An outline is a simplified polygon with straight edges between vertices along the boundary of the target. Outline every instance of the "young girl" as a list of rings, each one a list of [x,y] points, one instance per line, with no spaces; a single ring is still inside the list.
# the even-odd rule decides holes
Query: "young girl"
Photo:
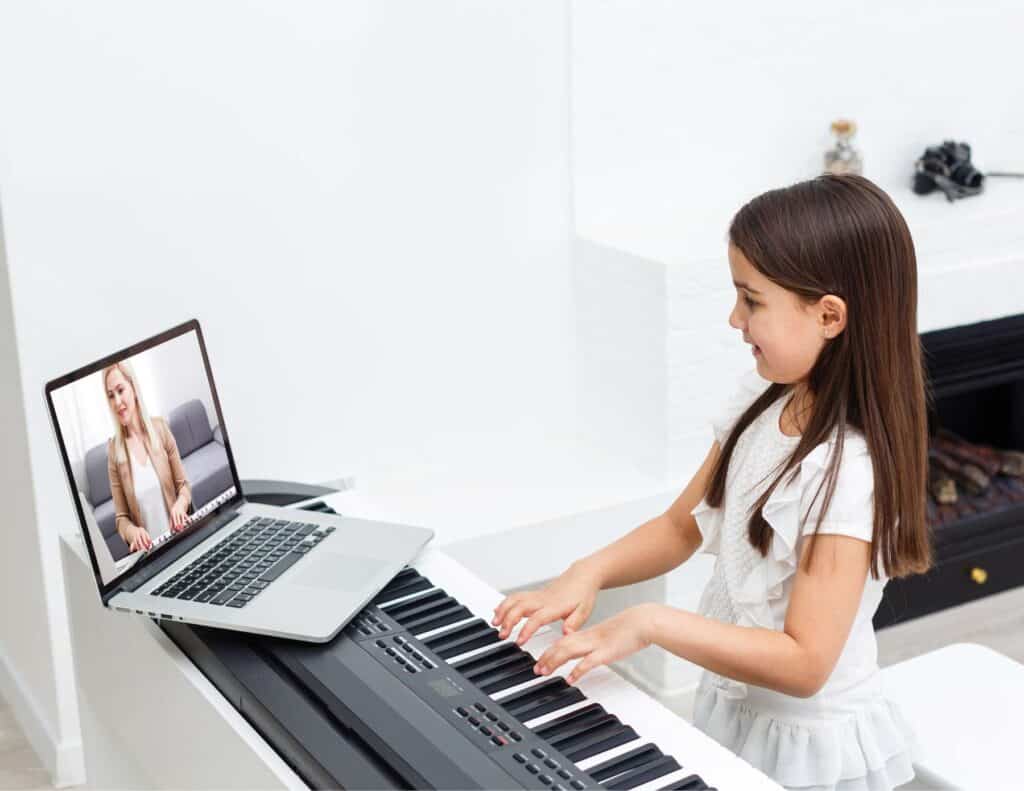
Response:
[[[705,668],[695,698],[694,724],[788,789],[886,791],[912,779],[916,746],[912,730],[882,689],[872,620],[888,579],[926,571],[932,563],[925,509],[926,461],[926,396],[916,319],[916,263],[912,240],[902,216],[884,191],[860,176],[825,176],[763,194],[739,209],[729,228],[728,260],[737,299],[728,321],[752,347],[756,365],[712,424],[715,440],[700,470],[669,510],[596,553],[575,563],[545,589],[511,594],[496,608],[493,621],[504,638],[525,617],[517,641],[524,644],[541,625],[563,618],[565,635],[538,658],[535,672],[548,675],[571,659],[580,659],[566,680],[572,684],[591,669],[655,644]],[[696,614],[653,603],[631,608],[592,628],[577,632],[590,614],[598,591],[648,579],[677,567],[698,550],[718,556]]]

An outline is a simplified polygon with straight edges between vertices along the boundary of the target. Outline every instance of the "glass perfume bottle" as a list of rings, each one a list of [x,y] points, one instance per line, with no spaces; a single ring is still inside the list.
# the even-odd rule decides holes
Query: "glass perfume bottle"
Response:
[[[860,154],[852,145],[850,141],[856,132],[856,123],[847,119],[839,119],[831,123],[831,130],[836,137],[835,146],[831,149],[825,152],[825,172],[833,174],[853,173],[862,174],[862,159]]]

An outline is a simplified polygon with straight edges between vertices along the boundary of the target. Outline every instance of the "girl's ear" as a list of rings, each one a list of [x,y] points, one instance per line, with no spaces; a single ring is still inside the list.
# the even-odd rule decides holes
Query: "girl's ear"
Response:
[[[847,309],[845,301],[841,298],[832,294],[827,294],[820,299],[818,305],[818,323],[824,340],[830,340],[836,337],[845,330],[847,319]]]

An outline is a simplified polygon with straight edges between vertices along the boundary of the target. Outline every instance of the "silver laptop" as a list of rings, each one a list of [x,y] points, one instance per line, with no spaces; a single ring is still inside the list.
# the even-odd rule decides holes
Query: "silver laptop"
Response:
[[[156,618],[315,642],[327,642],[387,584],[434,535],[431,529],[247,502],[242,490],[199,323],[192,320],[45,384],[45,398],[103,605]]]

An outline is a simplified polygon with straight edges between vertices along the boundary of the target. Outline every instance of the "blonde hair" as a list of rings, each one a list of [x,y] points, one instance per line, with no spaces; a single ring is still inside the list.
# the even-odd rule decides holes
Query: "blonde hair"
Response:
[[[143,429],[144,439],[151,453],[158,444],[155,431],[147,409],[131,363],[127,359],[103,368],[102,379],[105,397],[111,416],[114,428],[113,440],[115,459],[119,464],[127,461],[126,438],[126,430],[119,420],[108,395],[107,380],[109,373],[116,369],[121,373],[130,384],[134,395],[137,409]]]

